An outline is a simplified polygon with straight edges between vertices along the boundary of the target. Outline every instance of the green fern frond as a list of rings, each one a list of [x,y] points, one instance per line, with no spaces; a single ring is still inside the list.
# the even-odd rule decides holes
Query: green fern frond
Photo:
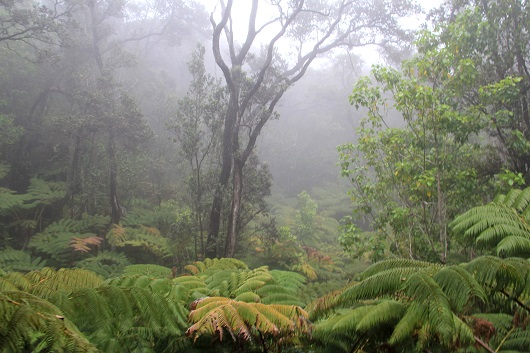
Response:
[[[480,233],[480,235],[476,237],[476,244],[481,247],[493,247],[498,246],[498,243],[508,236],[516,236],[526,238],[530,238],[530,233],[528,229],[523,229],[517,225],[499,224],[495,224],[486,229]]]
[[[306,278],[302,275],[298,273],[290,271],[273,270],[269,272],[277,283],[278,282],[280,285],[288,287],[294,290],[300,289],[304,287],[306,282]]]
[[[64,182],[50,182],[37,178],[33,178],[30,180],[30,184],[27,191],[29,205],[28,203],[25,207],[32,208],[39,205],[51,205],[56,202],[63,200],[67,190],[67,184]]]
[[[505,195],[497,195],[495,199],[494,198],[494,202],[502,203],[511,208],[514,208],[514,204],[517,199],[518,199],[522,192],[520,189],[512,189]]]
[[[513,287],[518,291],[525,287],[525,279],[521,277],[520,271],[514,266],[507,261],[497,257],[491,256],[482,256],[475,259],[464,266],[466,270],[473,274],[477,281],[484,286],[497,290],[501,290],[508,287]]]
[[[514,234],[506,237],[499,241],[496,248],[497,255],[502,257],[513,256],[529,257],[530,253],[530,233],[524,233],[518,236]]]
[[[10,166],[9,165],[4,163],[0,163],[0,180],[7,176],[10,170]]]
[[[421,327],[425,319],[425,308],[417,303],[412,302],[408,307],[405,313],[394,329],[391,336],[388,341],[391,344],[398,344],[410,338],[418,327]]]
[[[127,228],[126,228],[119,224],[113,224],[110,229],[106,234],[106,238],[109,244],[113,246],[123,246],[123,244],[128,238],[127,232]]]
[[[392,325],[396,323],[401,319],[407,309],[404,304],[393,300],[385,300],[373,306],[369,306],[370,310],[361,320],[357,322],[356,330],[362,332],[367,332],[377,330],[386,325]]]
[[[459,313],[467,306],[473,306],[477,300],[483,303],[487,303],[487,296],[483,289],[473,276],[466,270],[459,266],[450,266],[440,269],[432,278],[438,283],[449,300],[452,308],[454,312]]]
[[[509,333],[502,345],[502,353],[506,350],[510,350],[522,352],[527,352],[530,348],[530,331],[522,328]]]
[[[513,203],[508,206],[515,208],[518,212],[523,213],[530,203],[530,187],[528,187],[520,191],[519,195],[514,199]]]
[[[6,215],[10,212],[17,209],[21,208],[24,203],[26,199],[26,195],[15,195],[15,191],[3,188],[0,187],[0,216]]]
[[[424,315],[427,315],[427,321],[429,325],[441,338],[442,343],[449,345],[453,336],[455,330],[453,314],[447,297],[441,288],[432,277],[425,273],[419,272],[408,279],[405,285],[404,290],[408,297],[413,298],[415,303],[424,307]]]
[[[110,251],[99,252],[97,256],[93,256],[80,261],[76,265],[76,267],[91,271],[105,278],[116,277],[122,275],[124,268],[130,265],[130,262],[124,254]]]
[[[233,269],[235,270],[239,269],[244,270],[248,270],[248,266],[242,261],[237,259],[230,258],[210,259],[208,258],[203,261],[197,261],[192,264],[185,266],[185,269],[194,275],[204,272],[211,268],[213,271]]]
[[[29,272],[26,276],[33,284],[30,292],[43,298],[50,298],[55,292],[60,291],[71,292],[79,288],[94,288],[102,284],[103,282],[102,278],[92,272],[81,269],[60,269],[56,271],[49,268],[45,268],[42,270]]]
[[[96,348],[88,342],[73,324],[63,314],[58,308],[43,299],[24,292],[16,291],[5,291],[0,293],[0,351],[5,352],[39,351],[52,352],[97,352]]]
[[[143,275],[155,278],[170,278],[172,274],[171,269],[163,266],[152,264],[136,264],[134,265],[130,265],[124,268],[123,275],[127,276],[132,275]]]
[[[408,279],[419,272],[431,270],[430,268],[420,267],[399,267],[395,268],[379,271],[373,275],[366,278],[362,281],[350,287],[343,292],[339,300],[346,302],[350,302],[365,299],[373,299],[382,297],[393,294],[401,289]]]
[[[39,257],[32,259],[30,254],[26,252],[20,250],[16,250],[8,248],[0,251],[0,268],[7,271],[19,271],[24,272],[41,269],[45,266],[46,262]]]
[[[269,294],[265,296],[262,297],[261,302],[264,304],[272,304],[293,305],[303,307],[305,304],[299,297],[291,294],[286,294],[278,293],[276,294]]]
[[[367,268],[363,273],[363,278],[367,278],[376,274],[383,271],[391,269],[400,268],[416,268],[420,269],[425,268],[437,268],[438,266],[432,263],[421,261],[409,259],[403,259],[397,258],[395,259],[390,259],[381,261],[374,264]]]
[[[475,336],[472,328],[465,322],[457,316],[453,315],[454,322],[455,326],[455,333],[453,339],[453,345],[457,347],[467,347],[472,346],[475,342]]]
[[[261,297],[257,294],[253,292],[245,292],[240,294],[233,300],[240,301],[251,303],[256,302],[256,303],[261,301]]]

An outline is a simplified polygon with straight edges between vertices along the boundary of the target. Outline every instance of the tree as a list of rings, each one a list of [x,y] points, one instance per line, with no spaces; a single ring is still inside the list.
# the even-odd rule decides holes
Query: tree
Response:
[[[307,245],[307,242],[311,240],[314,235],[315,230],[315,217],[317,213],[318,205],[311,197],[308,193],[304,191],[298,195],[298,211],[296,217],[297,224],[296,227],[296,233],[299,240],[302,244]]]
[[[422,51],[412,59],[403,63],[401,71],[387,67],[377,66],[372,69],[373,81],[368,76],[359,80],[350,97],[350,103],[357,108],[362,107],[367,109],[367,117],[361,120],[357,144],[347,144],[340,147],[342,172],[353,184],[351,194],[358,214],[367,215],[374,230],[384,235],[394,253],[413,258],[434,259],[435,253],[443,264],[447,259],[451,244],[447,227],[450,219],[481,200],[476,198],[479,187],[488,190],[493,174],[479,175],[479,169],[487,159],[475,153],[485,144],[478,137],[484,126],[485,116],[482,103],[469,102],[462,98],[471,90],[476,90],[477,69],[471,60],[457,57],[451,48],[428,44],[433,42],[435,35],[424,31],[417,41]],[[393,114],[396,110],[401,116],[392,123]]]
[[[219,150],[221,113],[225,106],[224,91],[219,82],[205,71],[204,60],[205,48],[199,44],[193,53],[188,65],[193,78],[186,97],[178,100],[176,114],[167,125],[176,134],[176,139],[180,145],[182,155],[189,164],[190,170],[190,181],[188,185],[196,220],[199,237],[195,236],[195,256],[205,253],[204,235],[205,208],[205,199],[210,190],[207,177],[218,169],[217,156]],[[196,250],[200,242],[200,253]]]
[[[528,70],[530,54],[529,38],[530,40],[528,4],[526,1],[510,0],[456,0],[449,2],[433,14],[439,30],[436,45],[443,45],[459,59],[470,60],[475,64],[477,71],[475,88],[465,93],[464,97],[469,102],[481,105],[489,123],[486,131],[497,141],[496,153],[502,156],[502,166],[509,170],[523,173],[525,180],[530,181],[529,167],[530,153],[530,116],[529,107],[530,74]]]
[[[207,256],[215,256],[218,242],[223,194],[232,175],[231,203],[225,245],[225,256],[233,256],[235,249],[243,183],[243,168],[255,147],[257,139],[266,123],[275,116],[276,105],[288,88],[302,78],[317,56],[330,52],[337,48],[349,48],[376,43],[397,43],[405,33],[398,25],[398,18],[408,14],[415,8],[407,2],[377,1],[369,2],[362,6],[353,1],[336,1],[331,4],[323,4],[301,0],[292,2],[279,1],[269,5],[262,5],[264,9],[274,11],[270,19],[258,21],[258,0],[252,0],[248,21],[242,43],[238,44],[234,28],[236,21],[233,1],[221,2],[221,18],[216,22],[214,12],[211,17],[213,29],[213,51],[216,63],[222,71],[228,90],[228,105],[224,119],[222,146],[222,164],[212,205],[207,243]],[[282,42],[293,49],[289,58],[280,56],[279,49]],[[227,57],[222,54],[221,43],[225,41],[229,52]],[[261,51],[255,53],[250,50],[261,43]]]
[[[23,49],[23,47],[30,47],[32,54],[37,54],[37,59],[41,59],[50,54],[50,46],[59,45],[63,44],[68,33],[68,28],[72,28],[73,21],[72,18],[73,13],[78,9],[80,4],[76,1],[64,0],[52,0],[36,3],[31,0],[4,0],[0,5],[0,44],[31,60],[36,59],[29,55],[31,53]]]

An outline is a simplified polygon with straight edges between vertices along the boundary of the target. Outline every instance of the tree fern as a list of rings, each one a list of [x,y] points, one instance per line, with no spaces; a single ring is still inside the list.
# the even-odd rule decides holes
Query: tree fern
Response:
[[[2,291],[0,295],[0,351],[5,352],[39,351],[56,352],[97,352],[96,348],[87,340],[61,311],[50,303],[43,299],[22,291]]]

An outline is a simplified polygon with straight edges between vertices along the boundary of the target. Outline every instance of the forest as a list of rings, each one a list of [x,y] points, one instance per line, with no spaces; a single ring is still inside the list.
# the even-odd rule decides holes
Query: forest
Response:
[[[530,353],[530,10],[527,0],[443,0],[427,8],[412,0],[0,0],[0,352],[131,352],[444,353]]]

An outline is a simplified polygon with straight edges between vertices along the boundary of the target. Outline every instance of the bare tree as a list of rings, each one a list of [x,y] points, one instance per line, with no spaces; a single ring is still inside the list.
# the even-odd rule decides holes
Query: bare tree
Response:
[[[229,101],[224,120],[222,155],[222,167],[212,205],[206,255],[212,257],[218,256],[221,210],[224,194],[232,177],[231,201],[224,255],[229,257],[234,255],[237,236],[243,186],[243,168],[254,148],[258,137],[268,121],[275,116],[275,107],[288,88],[303,77],[308,68],[318,56],[329,53],[338,48],[350,49],[371,44],[386,45],[399,44],[408,34],[400,28],[398,20],[404,16],[409,15],[418,9],[408,1],[372,0],[357,1],[349,0],[323,1],[319,0],[276,0],[264,1],[252,0],[244,37],[241,43],[236,40],[236,22],[241,19],[232,0],[220,0],[220,21],[215,21],[216,14],[212,13],[210,20],[213,27],[213,52],[216,62],[223,74],[229,94]],[[262,21],[259,13],[275,13],[268,20]],[[278,52],[287,46],[289,54],[283,55]],[[221,49],[225,47],[229,50],[226,56]]]

